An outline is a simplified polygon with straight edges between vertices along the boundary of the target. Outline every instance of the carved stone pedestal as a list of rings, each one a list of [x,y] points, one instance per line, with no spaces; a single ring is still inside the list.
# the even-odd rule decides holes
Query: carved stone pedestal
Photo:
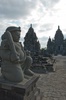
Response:
[[[20,81],[20,83],[16,83],[16,84],[12,82],[5,81],[1,76],[0,79],[0,100],[38,100],[38,96],[40,92],[41,91],[37,88],[36,83],[39,77],[40,76],[34,76],[27,81],[27,79],[23,80],[25,81],[21,83]]]

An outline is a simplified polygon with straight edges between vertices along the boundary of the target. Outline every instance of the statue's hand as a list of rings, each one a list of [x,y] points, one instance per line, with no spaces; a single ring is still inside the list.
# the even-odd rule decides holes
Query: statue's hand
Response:
[[[16,53],[17,54],[13,53],[10,55],[10,60],[15,63],[16,61],[18,63],[20,60],[20,56],[19,58],[20,54]]]
[[[26,53],[27,56],[30,56],[30,51],[27,50]]]

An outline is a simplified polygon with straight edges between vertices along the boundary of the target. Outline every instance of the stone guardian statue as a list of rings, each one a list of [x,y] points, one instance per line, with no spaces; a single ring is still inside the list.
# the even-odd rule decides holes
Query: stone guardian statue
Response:
[[[32,63],[32,59],[29,52],[28,51],[26,52],[23,47],[21,43],[20,41],[19,43],[21,28],[19,27],[12,26],[8,27],[2,36],[1,49],[1,57],[2,59],[1,72],[4,78],[10,81],[15,82],[19,82],[23,81],[25,75],[29,76],[33,76],[34,74],[30,69]]]

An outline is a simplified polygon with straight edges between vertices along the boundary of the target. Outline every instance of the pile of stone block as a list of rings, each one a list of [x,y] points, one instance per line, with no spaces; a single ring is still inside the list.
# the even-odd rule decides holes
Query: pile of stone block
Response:
[[[41,69],[44,70],[44,72],[47,72],[48,71],[48,72],[54,71],[53,66],[55,62],[55,59],[51,56],[51,57],[34,56],[33,60],[32,69],[37,69],[38,72],[38,68],[40,71]],[[43,71],[42,72],[43,72]]]

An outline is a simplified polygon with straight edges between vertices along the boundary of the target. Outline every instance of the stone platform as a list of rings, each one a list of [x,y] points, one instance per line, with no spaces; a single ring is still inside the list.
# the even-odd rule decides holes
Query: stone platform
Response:
[[[10,82],[5,80],[4,79],[0,73],[0,100],[38,100],[37,97],[40,91],[37,87],[36,85],[37,79],[38,81],[39,76],[35,75],[37,76],[30,77],[29,79],[24,79],[24,81],[19,83]]]

